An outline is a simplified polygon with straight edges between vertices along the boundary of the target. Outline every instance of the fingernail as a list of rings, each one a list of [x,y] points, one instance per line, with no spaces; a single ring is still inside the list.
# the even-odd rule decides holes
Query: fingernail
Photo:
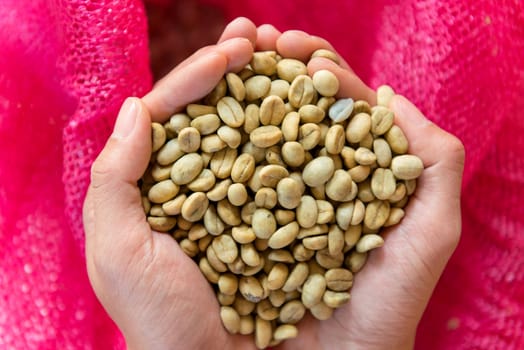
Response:
[[[138,107],[137,103],[136,98],[127,98],[121,108],[116,121],[113,132],[112,136],[118,138],[125,138],[131,133],[135,126],[138,113]]]

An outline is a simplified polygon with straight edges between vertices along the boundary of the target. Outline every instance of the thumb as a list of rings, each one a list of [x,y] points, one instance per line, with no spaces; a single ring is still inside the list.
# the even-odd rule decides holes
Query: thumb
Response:
[[[113,132],[102,151],[93,164],[91,170],[91,180],[84,206],[84,218],[86,233],[86,249],[101,249],[114,246],[116,241],[124,245],[121,250],[132,249],[149,237],[151,231],[147,224],[142,206],[140,193],[137,183],[147,167],[151,151],[151,122],[149,112],[140,99],[132,97],[125,101],[118,115]]]

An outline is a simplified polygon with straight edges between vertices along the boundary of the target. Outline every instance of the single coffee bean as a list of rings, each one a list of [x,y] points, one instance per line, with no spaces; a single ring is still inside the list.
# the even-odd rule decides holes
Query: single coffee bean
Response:
[[[238,249],[236,243],[231,236],[227,235],[219,235],[213,239],[212,244],[213,248],[217,255],[220,260],[226,264],[231,263],[237,258],[238,254]]]
[[[161,165],[165,166],[170,164],[174,162],[184,155],[184,152],[180,148],[177,139],[171,139],[164,144],[158,151],[156,155],[156,161]]]
[[[270,90],[268,94],[268,96],[277,96],[281,98],[283,100],[287,99],[290,86],[290,83],[285,80],[281,79],[278,79],[271,81],[271,85]]]
[[[187,113],[191,118],[195,118],[202,115],[209,114],[216,114],[217,112],[217,108],[213,106],[211,106],[200,104],[188,104],[186,108]]]
[[[240,316],[240,325],[239,332],[237,333],[244,335],[249,335],[254,333],[255,327],[255,323],[253,317],[250,315],[242,315],[244,316]]]
[[[266,76],[270,76],[276,73],[277,62],[276,59],[269,54],[265,52],[255,52],[250,62],[251,67],[256,74],[262,74]]]
[[[313,149],[319,144],[321,135],[320,128],[317,124],[313,123],[307,123],[299,126],[298,142],[300,143],[304,150],[308,151]]]
[[[301,298],[302,302],[307,309],[312,307],[321,301],[326,288],[326,281],[323,275],[315,274],[309,276],[305,282],[302,288],[302,293]]]
[[[386,221],[389,216],[390,206],[389,202],[376,199],[368,204],[365,211],[364,224],[371,229],[377,229],[381,227]]]
[[[168,201],[176,196],[179,190],[179,186],[172,181],[171,179],[167,179],[159,182],[154,185],[149,189],[148,194],[148,198],[151,202],[156,203],[163,203]]]
[[[279,326],[275,329],[273,336],[273,338],[277,341],[282,341],[287,339],[291,339],[297,337],[298,333],[298,329],[293,325],[289,324],[284,324]]]
[[[288,141],[290,142],[285,142],[282,146],[281,150],[281,154],[284,161],[288,166],[293,167],[299,167],[304,163],[305,159],[305,150],[299,142],[293,141]]]
[[[284,304],[280,310],[279,321],[286,324],[295,324],[302,320],[305,315],[306,309],[302,303],[298,300],[291,300]]]
[[[163,146],[166,141],[166,132],[164,128],[161,124],[153,122],[151,126],[152,126],[152,152],[156,152],[157,151]]]
[[[325,111],[319,107],[313,104],[304,104],[299,108],[298,113],[300,117],[301,122],[304,123],[312,123],[317,124],[321,122],[324,118],[325,114]]]
[[[324,184],[330,179],[334,172],[334,164],[333,160],[329,157],[325,157],[316,158],[309,162],[304,168],[302,173],[302,177],[306,185],[311,187],[315,187],[320,186]]]
[[[335,171],[331,179],[326,183],[325,188],[326,195],[331,199],[337,201],[343,202],[347,202],[353,200],[357,196],[358,190],[356,183],[352,181],[351,175],[345,170],[340,169]]]
[[[395,178],[392,171],[389,169],[377,168],[374,172],[372,176],[371,183],[371,189],[376,198],[383,200],[387,200],[392,196],[396,189],[396,183]]]
[[[263,187],[256,192],[255,199],[254,199],[257,206],[263,208],[270,209],[274,208],[277,204],[278,200],[276,191],[272,188],[267,187]]]
[[[339,292],[348,291],[351,287],[353,283],[353,275],[351,271],[347,269],[341,268],[336,268],[332,269],[329,269],[325,274],[326,283],[328,288],[333,291]]]
[[[250,136],[250,140],[254,145],[258,147],[265,148],[272,146],[276,144],[281,140],[282,136],[282,131],[277,126],[271,125],[263,126],[257,128],[251,132]]]
[[[241,206],[247,202],[248,198],[248,194],[245,185],[241,183],[235,183],[230,186],[228,190],[228,199],[231,204],[235,206]]]
[[[270,301],[269,299],[262,299],[256,306],[256,312],[257,316],[263,319],[268,321],[272,321],[278,318],[279,314],[279,309],[273,306]]]
[[[299,108],[312,102],[315,95],[315,91],[312,79],[307,75],[299,75],[292,81],[288,93],[288,98],[290,105],[295,108]]]
[[[325,145],[326,151],[331,154],[337,154],[341,153],[344,147],[345,141],[345,133],[344,129],[341,125],[337,124],[330,127],[327,131]]]
[[[282,134],[285,141],[296,141],[298,138],[299,127],[300,121],[300,117],[298,113],[293,111],[286,114],[282,122],[281,127]]]
[[[272,337],[272,330],[270,321],[265,320],[258,316],[256,316],[255,321],[255,344],[258,349],[264,349],[268,347],[271,341]]]
[[[260,106],[259,116],[261,125],[273,125],[277,126],[280,125],[286,113],[283,100],[277,96],[267,96],[262,102]]]
[[[270,238],[272,234],[276,231],[276,221],[271,211],[263,208],[254,210],[256,211],[253,213],[252,222],[252,226],[255,233],[258,238],[266,239]]]
[[[328,290],[326,290],[323,296],[323,302],[328,306],[332,308],[336,308],[340,307],[348,302],[350,298],[350,294],[346,292],[336,292]]]
[[[300,183],[296,180],[290,177],[288,177],[279,181],[276,188],[278,201],[281,206],[286,209],[295,209],[300,204],[300,200],[303,193]]]
[[[245,117],[243,109],[237,100],[232,97],[226,96],[219,100],[217,104],[217,108],[218,114],[221,120],[227,125],[233,128],[239,127],[243,124]]]
[[[387,85],[382,85],[377,88],[377,105],[387,107],[389,106],[391,100],[395,94],[394,90],[391,87]]]
[[[190,153],[195,152],[200,148],[201,137],[199,132],[196,128],[192,127],[186,127],[179,132],[178,138],[179,146],[182,151],[186,153]]]
[[[215,153],[214,153],[210,161],[210,168],[218,179],[224,179],[230,176],[234,163],[237,158],[237,149],[226,148]]]
[[[289,272],[287,265],[283,263],[276,263],[271,270],[268,275],[268,288],[271,290],[277,290],[282,288],[287,279]]]
[[[240,317],[234,308],[227,306],[221,306],[220,311],[220,317],[224,326],[229,333],[234,334],[238,333],[240,329]]]
[[[247,300],[254,303],[258,303],[262,298],[263,294],[263,290],[259,280],[252,276],[244,276],[239,279],[239,290],[242,296]]]
[[[362,236],[359,240],[356,245],[356,251],[360,253],[364,253],[376,248],[381,247],[384,243],[384,241],[382,237],[378,235],[374,234],[367,234]]]
[[[226,78],[227,86],[231,95],[232,96],[238,101],[243,101],[245,97],[246,93],[246,90],[244,84],[242,80],[237,74],[231,72],[226,74]]]
[[[196,153],[190,153],[183,156],[176,161],[173,165],[171,169],[171,178],[175,184],[180,185],[188,184],[193,180],[199,175],[203,168],[203,161],[200,155]]]
[[[235,295],[238,289],[238,280],[236,276],[234,274],[230,273],[227,273],[220,275],[218,282],[218,287],[221,293],[228,295]]]
[[[318,216],[318,209],[316,200],[312,196],[306,195],[302,197],[300,203],[296,210],[296,215],[297,221],[300,226],[304,228],[310,228],[314,226],[317,222]]]
[[[300,75],[307,75],[307,69],[306,65],[302,62],[298,60],[289,58],[284,58],[277,63],[277,73],[278,77],[285,80],[289,82],[293,82],[296,77]]]
[[[331,72],[327,70],[319,70],[313,74],[312,81],[313,79],[313,84],[315,88],[321,95],[329,97],[334,96],[338,92],[339,86],[339,82],[336,76]]]
[[[397,154],[403,154],[407,152],[408,148],[408,142],[403,132],[397,125],[393,125],[385,134],[384,136],[390,147],[393,152]]]
[[[204,225],[206,229],[211,235],[216,236],[221,235],[225,229],[225,225],[217,214],[214,205],[209,205],[204,215],[203,219]]]
[[[191,222],[195,222],[202,219],[207,209],[209,204],[208,200],[206,196],[203,192],[195,192],[189,196],[184,202],[181,209],[181,214],[183,218]]]
[[[253,101],[263,97],[267,96],[271,86],[271,80],[269,77],[261,75],[255,75],[244,82],[246,90],[246,101]]]
[[[157,217],[149,216],[148,215],[147,220],[152,229],[159,232],[167,232],[174,228],[177,222],[176,218],[172,217]]]
[[[415,179],[420,176],[422,172],[424,167],[421,159],[414,155],[403,155],[401,156],[397,156],[393,158],[391,163],[391,167],[393,174],[397,179],[404,180],[411,180]]]
[[[350,97],[345,99],[340,99],[333,103],[329,109],[328,116],[336,123],[340,123],[344,121],[350,117],[354,108],[354,101]]]
[[[197,177],[187,185],[187,188],[194,192],[206,192],[213,188],[216,182],[216,179],[212,171],[208,169],[203,169]]]
[[[268,245],[273,249],[280,249],[285,247],[292,243],[298,235],[299,229],[298,223],[295,221],[281,227],[272,234],[269,238]]]

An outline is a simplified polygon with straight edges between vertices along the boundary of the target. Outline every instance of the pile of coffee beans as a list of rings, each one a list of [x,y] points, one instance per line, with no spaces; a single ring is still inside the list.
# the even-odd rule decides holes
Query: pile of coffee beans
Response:
[[[410,195],[415,191],[416,179],[423,170],[422,160],[408,153],[408,142],[403,132],[394,122],[394,113],[387,107],[394,93],[390,87],[382,86],[377,91],[377,106],[370,106],[366,101],[335,97],[339,89],[339,82],[334,74],[326,70],[317,71],[311,78],[303,61],[282,57],[276,52],[255,52],[249,65],[237,73],[228,73],[205,98],[186,107],[184,112],[175,114],[164,124],[152,123],[153,146],[151,162],[140,184],[148,222],[153,230],[171,234],[186,254],[193,258],[216,292],[223,326],[231,333],[254,334],[257,348],[272,346],[297,335],[296,325],[308,311],[317,319],[324,320],[330,318],[334,310],[349,302],[353,277],[364,265],[370,251],[383,245],[380,229],[400,223]],[[311,57],[321,56],[339,62],[335,53],[319,49]]]

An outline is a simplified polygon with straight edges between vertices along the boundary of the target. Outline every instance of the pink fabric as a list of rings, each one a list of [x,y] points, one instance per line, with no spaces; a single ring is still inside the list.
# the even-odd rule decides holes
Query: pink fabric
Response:
[[[522,117],[524,106],[524,3],[516,0],[451,2],[423,0],[386,1],[312,0],[305,3],[301,1],[207,0],[224,8],[228,18],[244,14],[259,23],[271,22],[280,29],[299,28],[329,39],[363,79],[373,87],[386,82],[415,102],[427,116],[462,139],[468,152],[463,192],[464,229],[461,243],[436,290],[418,332],[417,349],[524,349],[524,209],[520,199],[524,194],[524,123]],[[151,86],[148,57],[146,20],[140,0],[3,0],[0,8],[0,204],[0,349],[104,349],[125,347],[121,335],[98,303],[88,283],[83,256],[83,233],[81,225],[81,207],[89,177],[89,166],[108,136],[119,106],[127,95],[143,95]]]

